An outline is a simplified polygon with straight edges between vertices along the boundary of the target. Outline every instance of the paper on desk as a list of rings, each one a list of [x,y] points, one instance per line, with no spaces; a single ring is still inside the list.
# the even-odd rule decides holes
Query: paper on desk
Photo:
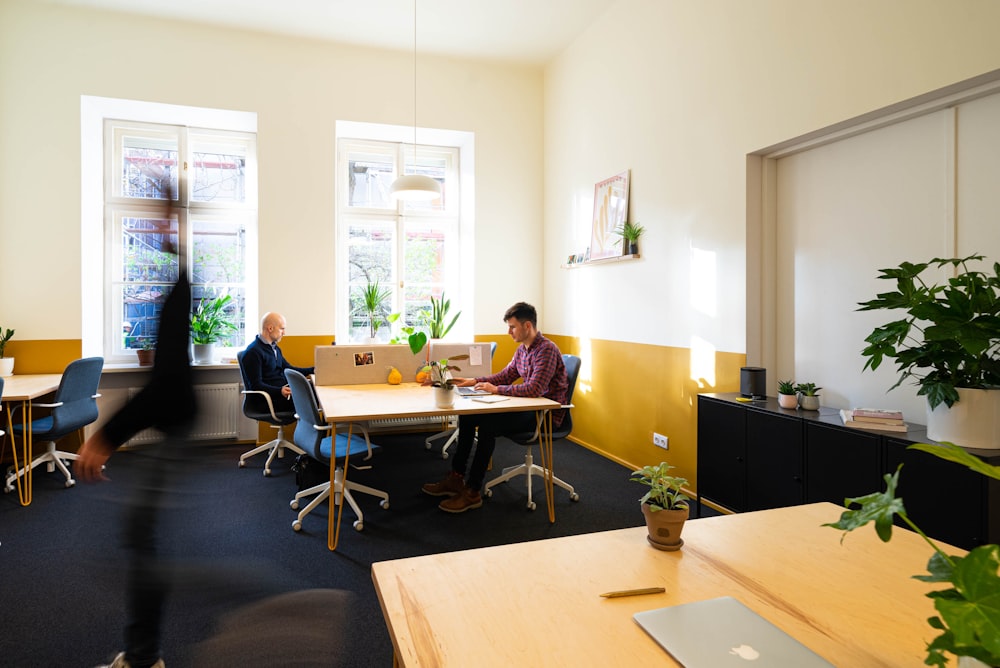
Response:
[[[469,352],[470,360],[470,366],[476,367],[482,365],[483,362],[482,357],[482,347],[478,346],[470,346]]]

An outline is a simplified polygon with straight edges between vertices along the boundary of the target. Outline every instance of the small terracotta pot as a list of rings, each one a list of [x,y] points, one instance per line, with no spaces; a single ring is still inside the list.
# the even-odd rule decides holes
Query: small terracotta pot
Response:
[[[645,518],[648,532],[647,540],[654,548],[667,551],[675,551],[680,549],[683,544],[681,534],[684,524],[688,518],[690,512],[689,508],[673,510],[665,510],[653,511],[648,504],[642,503],[641,508]]]
[[[136,351],[139,366],[151,366],[154,362],[155,350],[151,349],[140,349]]]
[[[778,403],[781,408],[794,409],[798,407],[798,397],[794,394],[784,394],[778,393]]]

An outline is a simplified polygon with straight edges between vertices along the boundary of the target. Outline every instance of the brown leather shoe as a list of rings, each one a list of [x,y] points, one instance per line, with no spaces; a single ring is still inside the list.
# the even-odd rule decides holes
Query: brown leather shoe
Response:
[[[474,490],[467,486],[463,486],[461,492],[443,501],[439,504],[439,508],[445,512],[454,513],[459,513],[478,508],[483,505],[482,497],[479,491]]]
[[[463,476],[454,472],[450,472],[447,476],[439,482],[424,484],[421,489],[425,494],[436,497],[445,496],[452,497],[460,493],[465,486]]]

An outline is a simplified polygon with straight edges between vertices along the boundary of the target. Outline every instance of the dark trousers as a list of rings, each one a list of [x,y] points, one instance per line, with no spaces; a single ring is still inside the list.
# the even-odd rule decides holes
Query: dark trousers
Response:
[[[486,471],[495,448],[496,437],[506,435],[533,431],[536,427],[536,413],[532,411],[520,412],[473,414],[459,416],[458,427],[458,447],[452,462],[453,471],[464,476],[475,442],[475,450],[467,480],[469,487],[478,491],[482,486]]]

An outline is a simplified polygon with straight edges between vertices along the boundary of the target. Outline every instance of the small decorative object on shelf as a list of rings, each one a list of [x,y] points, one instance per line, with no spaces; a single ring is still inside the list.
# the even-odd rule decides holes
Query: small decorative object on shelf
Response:
[[[638,255],[639,251],[638,244],[640,238],[646,230],[640,223],[627,221],[615,228],[614,233],[622,238],[622,255]]]
[[[798,398],[793,380],[786,380],[778,382],[778,400],[780,407],[788,409],[796,409],[798,406]]]
[[[819,410],[820,405],[818,393],[822,388],[817,386],[813,383],[800,383],[795,386],[795,389],[798,394],[798,402],[800,407],[805,410]]]

